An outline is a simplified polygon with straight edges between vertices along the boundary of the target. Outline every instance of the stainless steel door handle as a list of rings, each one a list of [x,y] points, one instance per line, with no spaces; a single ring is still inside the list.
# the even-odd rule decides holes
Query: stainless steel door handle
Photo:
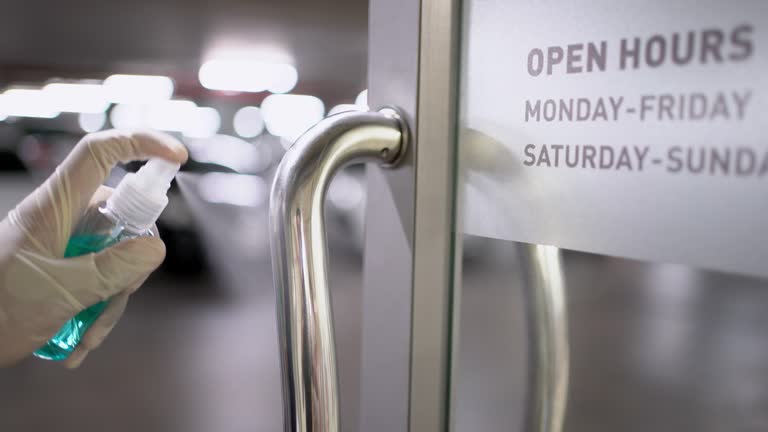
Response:
[[[407,125],[395,109],[386,108],[376,112],[348,112],[326,118],[302,135],[284,156],[278,168],[271,192],[270,211],[270,231],[273,269],[277,299],[277,310],[281,360],[285,432],[339,432],[338,382],[333,324],[327,273],[326,243],[323,205],[327,188],[334,174],[344,165],[354,162],[378,162],[388,166],[394,166],[405,153],[409,139]]]
[[[528,377],[528,385],[525,430],[533,432],[561,432],[566,412],[569,375],[569,341],[564,280],[560,249],[551,246],[524,244],[522,248],[523,263],[525,268],[529,342],[531,372]]]

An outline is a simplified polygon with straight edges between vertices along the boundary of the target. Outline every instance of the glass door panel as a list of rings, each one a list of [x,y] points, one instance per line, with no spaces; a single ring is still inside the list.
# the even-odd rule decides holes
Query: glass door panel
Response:
[[[768,172],[764,122],[768,119],[761,96],[768,88],[765,72],[768,58],[755,48],[767,42],[768,5],[755,1],[608,2],[600,1],[555,2],[464,0],[461,19],[456,226],[458,272],[454,287],[455,347],[452,378],[452,425],[456,431],[493,430],[558,431],[558,420],[534,424],[537,410],[536,390],[542,369],[542,333],[537,333],[536,286],[531,283],[531,243],[559,248],[568,336],[567,406],[562,429],[569,431],[763,430],[768,426],[768,382],[756,378],[768,374],[768,322],[763,312],[768,308],[768,254],[765,182]]]

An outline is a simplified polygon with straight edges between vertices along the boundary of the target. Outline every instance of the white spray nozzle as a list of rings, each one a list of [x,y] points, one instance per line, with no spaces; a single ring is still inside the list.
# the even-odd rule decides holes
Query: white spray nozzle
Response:
[[[108,199],[107,204],[123,221],[139,229],[148,229],[152,227],[168,203],[167,192],[173,179],[180,168],[179,164],[159,159],[151,159],[136,173],[127,174],[117,187],[112,196]]]
[[[180,168],[179,164],[156,158],[157,159],[150,159],[145,165],[140,168],[136,174],[136,180],[144,187],[146,192],[151,193],[159,193],[166,194],[174,177]]]

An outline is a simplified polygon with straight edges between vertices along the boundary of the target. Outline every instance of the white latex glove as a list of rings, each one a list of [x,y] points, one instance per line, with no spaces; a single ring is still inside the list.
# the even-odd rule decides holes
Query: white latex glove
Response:
[[[84,336],[78,348],[63,363],[70,368],[79,366],[89,351],[98,347],[122,315],[129,297],[162,262],[165,255],[165,246],[159,238],[142,238],[124,241],[99,253],[70,258],[62,258],[72,230],[87,208],[109,195],[109,190],[101,185],[116,163],[158,157],[178,163],[186,162],[187,152],[183,145],[168,135],[155,132],[136,132],[106,131],[85,136],[56,170],[44,183],[18,205],[0,224],[0,367],[17,362],[45,344],[63,324],[85,308],[104,300],[112,298],[107,308]]]

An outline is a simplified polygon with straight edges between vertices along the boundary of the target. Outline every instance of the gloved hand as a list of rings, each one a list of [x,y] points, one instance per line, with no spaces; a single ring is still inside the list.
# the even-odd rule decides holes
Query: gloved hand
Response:
[[[165,257],[165,246],[159,238],[142,238],[124,241],[99,253],[70,258],[62,258],[71,232],[88,207],[106,198],[110,191],[101,185],[116,163],[158,157],[178,163],[186,162],[187,152],[183,145],[168,135],[156,132],[136,132],[106,131],[85,136],[56,170],[44,183],[18,205],[0,224],[0,367],[17,362],[45,344],[65,322],[87,307],[110,298],[109,306],[84,336],[79,346],[63,364],[71,368],[79,366],[89,352],[99,346],[123,313],[129,297],[160,264]]]

